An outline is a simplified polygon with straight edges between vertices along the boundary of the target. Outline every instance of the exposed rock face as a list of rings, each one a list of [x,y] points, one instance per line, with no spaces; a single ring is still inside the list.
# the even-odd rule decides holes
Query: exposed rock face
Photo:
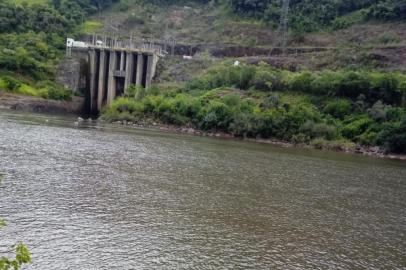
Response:
[[[88,58],[87,53],[76,53],[71,57],[67,57],[62,60],[59,64],[57,68],[56,74],[56,81],[60,84],[69,89],[74,93],[81,92],[79,93],[85,94],[85,90],[87,87]]]
[[[58,83],[62,85],[66,88],[72,90],[73,93],[78,92],[79,90],[80,72],[79,74],[80,66],[80,61],[79,61],[75,59],[66,59],[58,65],[57,71],[57,75],[56,79]]]
[[[28,96],[18,95],[0,91],[0,109],[9,109],[28,112],[55,113],[68,113],[79,114],[83,112],[84,108],[84,98],[80,97],[73,97],[71,101],[63,101],[49,100],[41,98]]]

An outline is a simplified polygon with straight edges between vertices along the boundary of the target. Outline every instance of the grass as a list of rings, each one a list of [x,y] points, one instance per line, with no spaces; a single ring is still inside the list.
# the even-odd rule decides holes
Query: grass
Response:
[[[310,142],[310,145],[317,149],[321,149],[339,151],[348,151],[352,152],[356,149],[356,145],[355,143],[345,139],[335,140],[329,141],[322,138],[316,138]]]
[[[29,79],[16,75],[9,73],[0,72],[0,89],[8,92],[17,94],[30,96],[39,97],[47,99],[62,100],[71,100],[71,96],[72,94],[70,90],[65,89],[54,82],[50,81],[38,81],[34,82]]]
[[[85,22],[82,25],[78,26],[77,32],[82,33],[89,34],[97,32],[103,27],[102,23],[98,21],[93,20],[89,20]]]
[[[32,86],[31,87],[32,83],[25,79],[17,76],[16,77],[9,74],[5,75],[1,75],[0,78],[0,89],[6,91],[24,95],[32,96],[37,97],[41,97],[40,90]]]
[[[21,4],[26,3],[31,5],[32,4],[43,4],[45,5],[49,2],[46,0],[12,0],[14,1],[9,1],[14,3],[17,4]]]
[[[367,10],[361,9],[340,17],[336,18],[333,22],[333,29],[335,28],[336,30],[340,29],[344,29],[349,27],[350,26],[355,24],[360,23],[364,20],[366,11]]]

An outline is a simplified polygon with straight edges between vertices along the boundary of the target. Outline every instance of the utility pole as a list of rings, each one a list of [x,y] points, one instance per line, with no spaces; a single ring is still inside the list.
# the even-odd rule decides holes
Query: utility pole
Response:
[[[289,12],[290,0],[280,0],[282,1],[281,14],[280,21],[277,33],[277,36],[276,47],[280,47],[282,50],[282,55],[284,55],[286,49],[288,37]]]

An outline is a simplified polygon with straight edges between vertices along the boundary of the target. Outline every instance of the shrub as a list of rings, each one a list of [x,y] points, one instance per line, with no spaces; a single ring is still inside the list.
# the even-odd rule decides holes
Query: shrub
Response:
[[[18,93],[25,95],[34,96],[42,96],[42,92],[26,84],[22,84],[18,89]]]
[[[406,15],[405,3],[401,0],[389,0],[385,1],[379,1],[371,6],[367,14],[368,17],[374,19],[392,20],[397,19],[404,19]]]
[[[173,102],[174,102],[175,109],[178,114],[183,115],[186,117],[191,118],[195,118],[199,113],[201,109],[201,105],[200,101],[195,98],[193,98],[184,94],[178,94],[175,98]]]
[[[130,15],[129,15],[125,21],[125,25],[126,24],[130,26],[137,25],[144,25],[145,23],[145,19],[136,14],[132,14]]]
[[[4,76],[1,78],[4,83],[4,85],[6,88],[6,90],[13,91],[15,91],[19,89],[21,85],[21,82],[9,76]]]
[[[297,144],[302,144],[310,142],[311,138],[308,135],[301,133],[297,134],[296,134],[292,136],[291,141],[292,143]]]
[[[332,126],[330,126],[324,123],[316,123],[312,121],[306,121],[301,127],[300,129],[301,133],[305,134],[306,135],[311,139],[316,138],[323,138],[329,140],[331,140],[337,137],[338,133],[336,128]]]
[[[254,76],[251,83],[254,88],[258,90],[267,91],[273,90],[272,89],[272,82],[275,78],[275,76],[268,70],[261,69],[257,71]]]
[[[398,88],[399,82],[397,78],[394,74],[376,73],[371,73],[369,77],[371,82],[370,89],[368,92],[368,96],[370,100],[376,100],[381,99],[387,103],[398,103],[401,99],[401,94]]]
[[[350,101],[342,99],[338,99],[340,100],[335,100],[328,103],[326,105],[323,110],[323,112],[331,115],[337,118],[342,119],[351,114],[352,109],[352,105]]]
[[[355,143],[344,140],[340,140],[328,141],[322,138],[318,138],[313,140],[310,144],[317,149],[335,150],[338,151],[353,151],[355,148]]]
[[[144,109],[144,108],[143,104],[134,100],[122,97],[120,97],[113,102],[109,109],[116,111],[120,113],[128,112],[130,114],[139,115],[143,113]]]
[[[55,87],[52,87],[48,88],[48,97],[49,99],[60,100],[64,100],[68,101],[72,99],[71,92],[67,90],[61,88]]]
[[[272,108],[275,109],[279,107],[281,103],[280,98],[280,96],[276,93],[272,93],[272,94],[265,98],[261,105],[262,108],[264,109],[268,109]]]
[[[342,81],[341,81],[339,89],[339,94],[345,97],[355,98],[359,96],[361,94],[367,95],[370,84],[368,78],[362,73],[351,71],[349,72],[345,72],[343,75]]]
[[[213,100],[200,112],[204,115],[200,116],[202,120],[200,124],[201,127],[206,130],[215,129],[227,129],[231,120],[231,113],[228,106],[221,102]]]
[[[224,96],[222,99],[224,103],[228,106],[233,107],[233,106],[236,107],[240,105],[241,100],[239,96],[235,94],[231,94]]]
[[[229,125],[228,131],[235,135],[235,136],[246,137],[250,134],[251,135],[253,135],[253,130],[254,122],[252,118],[252,115],[245,113],[239,112],[233,116],[233,118]]]
[[[37,83],[36,87],[39,89],[43,98],[58,100],[62,100],[69,101],[72,99],[72,92],[62,87],[51,81],[42,81],[38,83]]]
[[[339,91],[339,87],[341,83],[342,77],[340,72],[325,71],[318,74],[317,75],[311,83],[311,85],[312,93],[316,94],[331,95],[336,95]]]
[[[352,25],[352,22],[349,21],[341,18],[337,18],[332,22],[332,26],[333,30],[339,30],[347,28]]]
[[[311,86],[314,79],[314,77],[312,73],[307,71],[305,72],[299,73],[294,76],[290,83],[290,89],[294,91],[309,92],[312,90]]]
[[[356,137],[360,135],[366,131],[370,126],[373,122],[368,116],[362,116],[357,119],[357,118],[352,121],[351,121],[342,128],[341,132],[343,136],[349,139],[356,139]]]
[[[371,145],[376,145],[377,140],[378,136],[378,133],[373,131],[369,132],[366,132],[359,136],[359,142],[364,145],[373,146]]]
[[[398,122],[405,118],[406,114],[405,109],[398,107],[390,107],[386,109],[386,120],[389,121],[394,122]]]
[[[387,106],[386,106],[379,100],[367,111],[369,116],[374,120],[380,122],[382,122],[386,120],[386,116]]]
[[[380,133],[378,134],[377,143],[384,146],[387,151],[397,153],[406,153],[406,117],[401,123],[393,124],[386,124]]]
[[[144,87],[140,86],[139,86],[134,85],[129,87],[127,95],[132,95],[136,100],[140,100],[144,98],[146,95],[146,89]]]
[[[252,82],[255,76],[256,72],[256,71],[255,67],[246,65],[241,66],[233,67],[230,69],[229,76],[229,81],[231,85],[243,90],[247,90],[252,86]]]
[[[104,109],[103,111],[102,118],[109,121],[121,121],[125,120],[130,121],[137,121],[143,116],[145,108],[143,103],[140,102],[133,99],[125,98],[126,97],[121,97],[114,100],[110,107]]]

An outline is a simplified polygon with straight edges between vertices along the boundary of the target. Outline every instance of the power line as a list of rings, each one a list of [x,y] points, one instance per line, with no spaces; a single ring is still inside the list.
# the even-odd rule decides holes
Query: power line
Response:
[[[281,15],[279,25],[277,32],[277,39],[276,46],[281,48],[282,50],[282,54],[285,54],[285,50],[287,45],[288,36],[289,18],[289,12],[290,0],[282,0]]]

